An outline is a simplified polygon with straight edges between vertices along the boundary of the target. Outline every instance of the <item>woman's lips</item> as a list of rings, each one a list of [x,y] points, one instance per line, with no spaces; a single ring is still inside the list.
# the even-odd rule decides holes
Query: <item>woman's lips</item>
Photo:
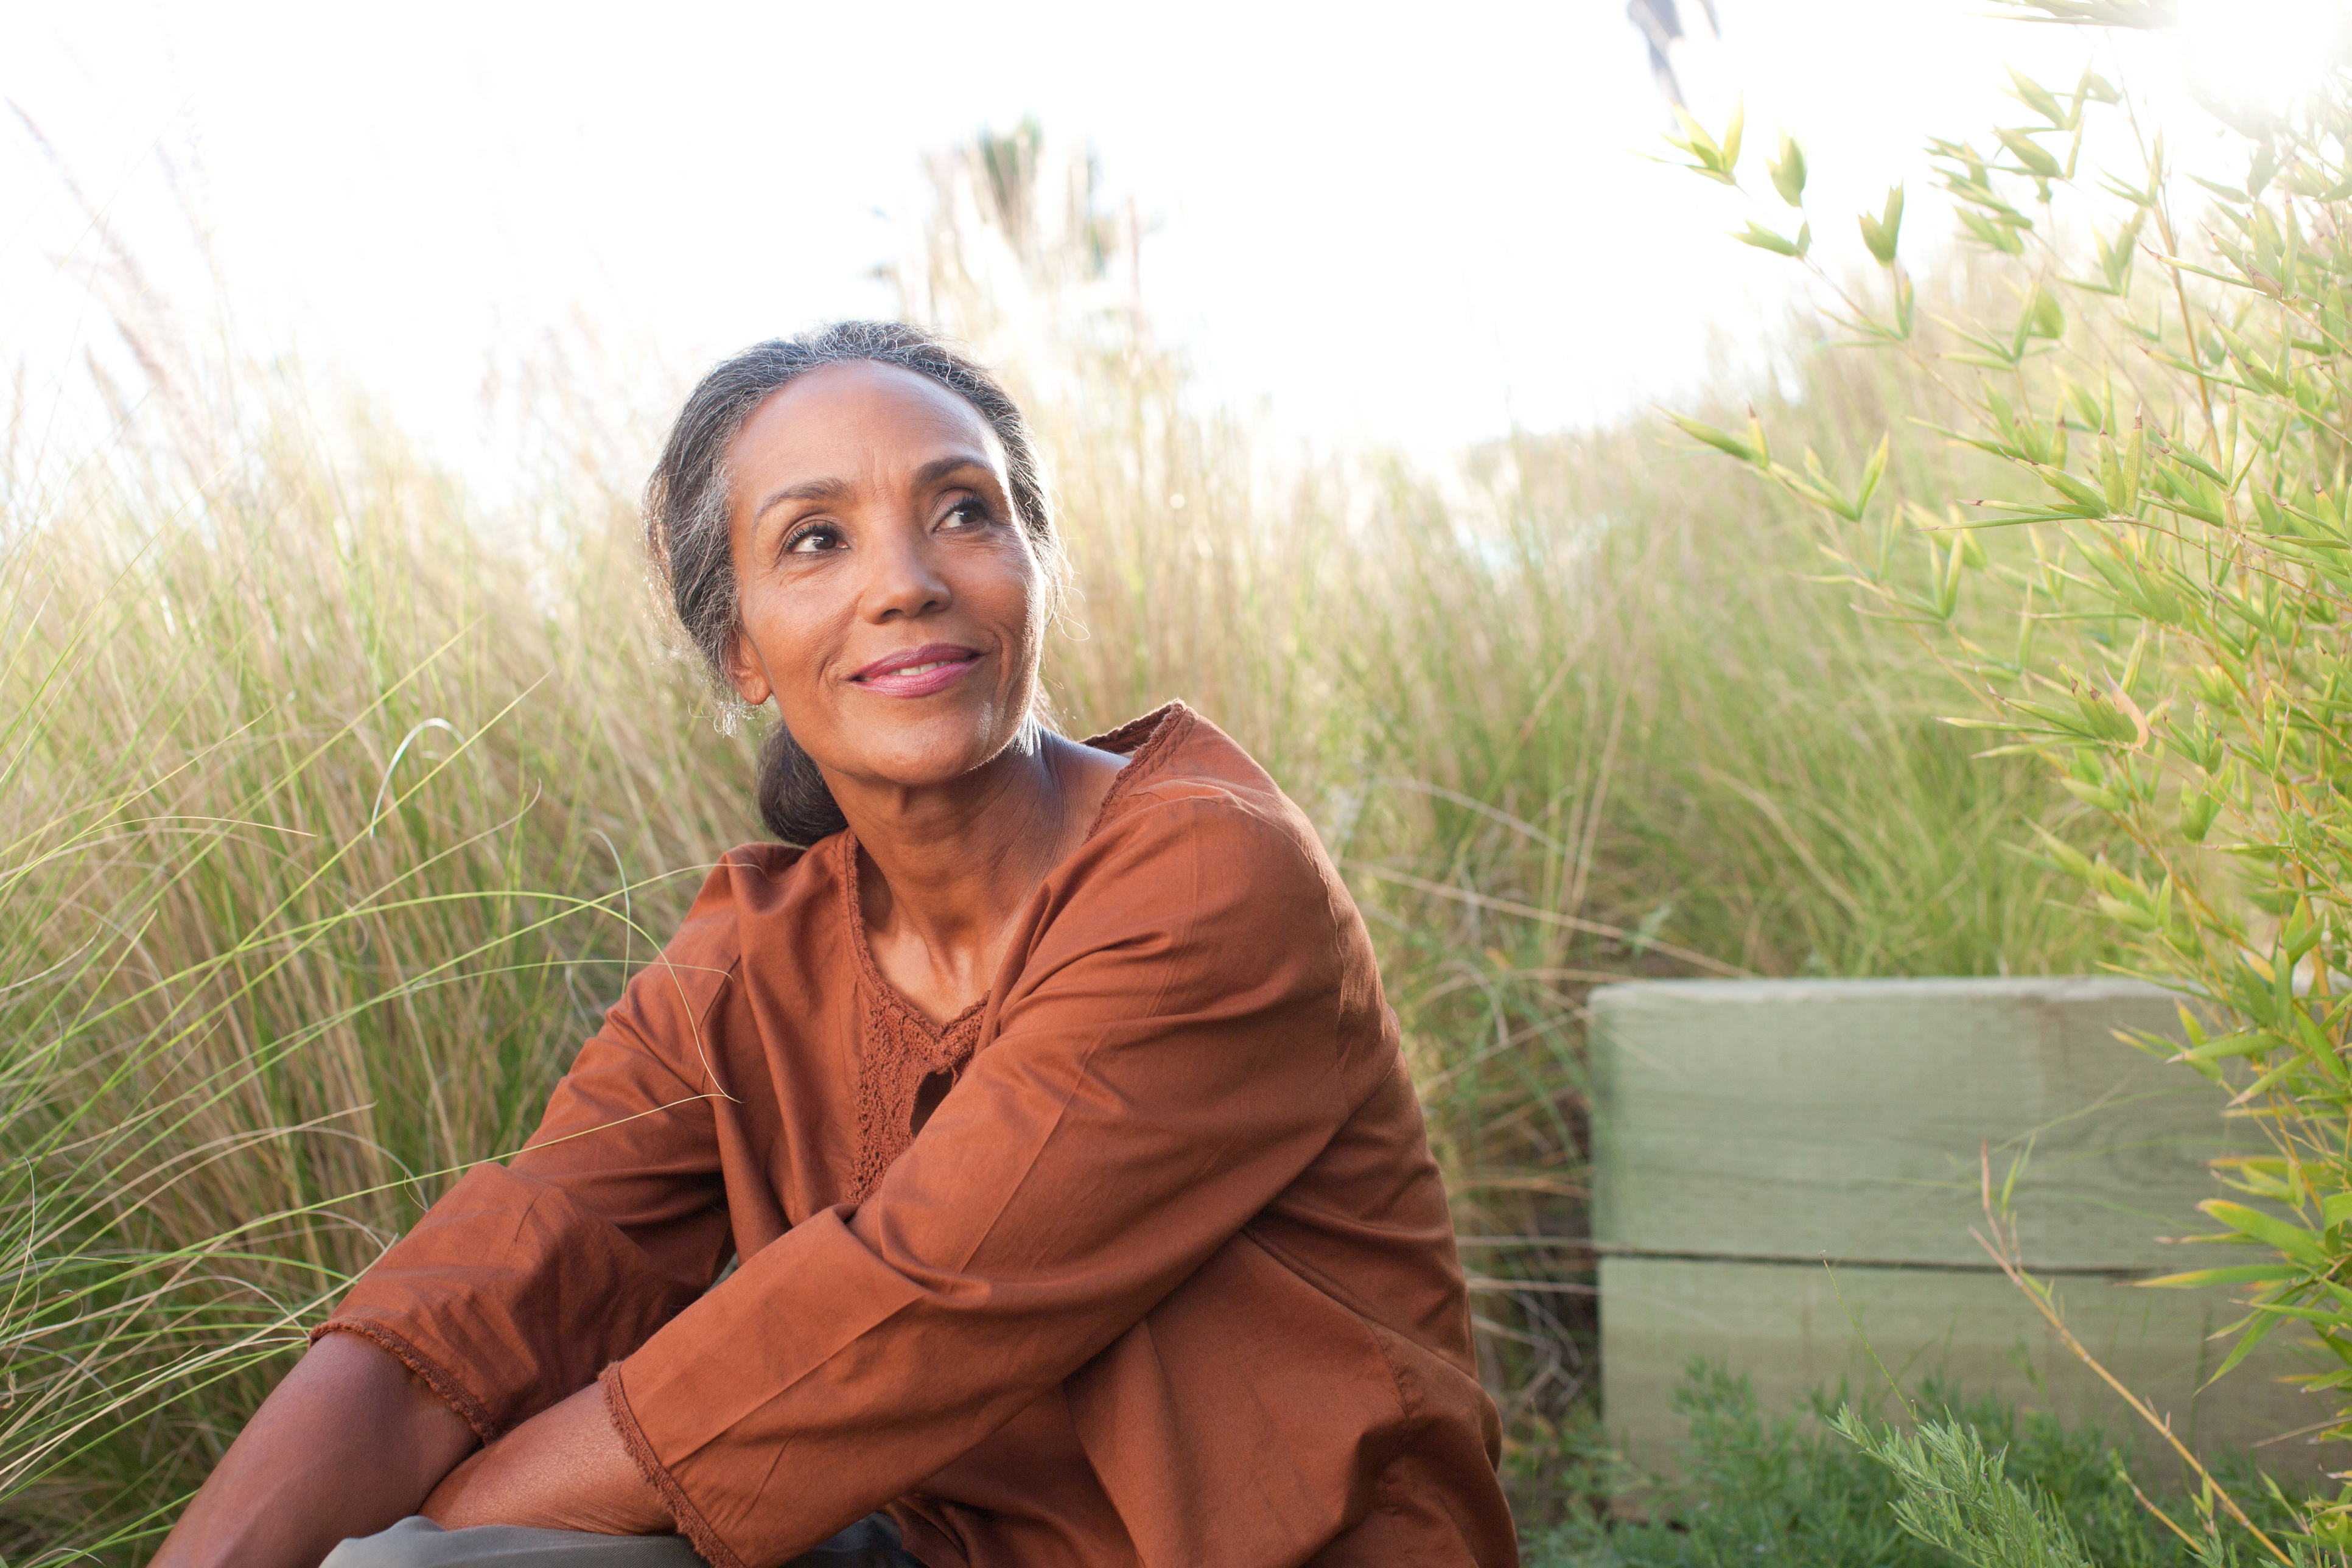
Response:
[[[861,688],[878,694],[905,698],[925,697],[948,688],[967,674],[981,656],[976,650],[950,645],[929,645],[884,657],[850,677]]]

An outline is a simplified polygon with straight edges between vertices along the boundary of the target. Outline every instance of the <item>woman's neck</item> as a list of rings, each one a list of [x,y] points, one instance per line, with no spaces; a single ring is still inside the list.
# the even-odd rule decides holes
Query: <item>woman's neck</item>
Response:
[[[853,787],[835,794],[860,848],[860,902],[870,951],[886,978],[936,1020],[951,1016],[984,994],[1002,958],[1014,921],[1044,877],[1083,841],[1125,759],[1034,730],[985,767],[948,787],[872,795]]]

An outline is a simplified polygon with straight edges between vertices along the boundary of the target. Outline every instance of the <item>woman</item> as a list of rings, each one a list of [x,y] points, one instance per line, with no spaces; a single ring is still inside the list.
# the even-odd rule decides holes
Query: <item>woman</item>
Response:
[[[650,543],[688,633],[745,704],[777,704],[758,798],[779,839],[727,855],[658,961],[633,979],[511,1164],[478,1166],[359,1281],[189,1507],[158,1563],[310,1566],[337,1545],[334,1568],[441,1563],[919,1563],[938,1568],[1515,1563],[1515,1538],[1495,1474],[1498,1420],[1475,1378],[1467,1303],[1444,1198],[1362,923],[1304,817],[1236,745],[1178,704],[1080,743],[1038,723],[1037,667],[1056,597],[1060,551],[1027,427],[990,375],[915,328],[852,322],[753,349],[713,371],[687,402],[648,491]]]

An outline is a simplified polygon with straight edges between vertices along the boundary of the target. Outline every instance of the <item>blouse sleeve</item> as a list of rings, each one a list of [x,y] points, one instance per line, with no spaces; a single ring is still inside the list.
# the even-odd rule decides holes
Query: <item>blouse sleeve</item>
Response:
[[[665,953],[635,976],[554,1091],[540,1127],[509,1165],[478,1164],[364,1274],[315,1333],[353,1332],[394,1353],[464,1416],[485,1442],[594,1381],[601,1367],[635,1349],[707,1287],[725,1260],[729,1240],[708,1076],[695,1047],[731,963],[722,864]]]
[[[1360,924],[1297,817],[1271,817],[1226,796],[1182,796],[1134,806],[1074,879],[1001,1013],[999,1030],[864,1205],[818,1213],[751,1258],[605,1375],[607,1408],[697,1549],[719,1568],[778,1562],[929,1478],[1107,1347],[1227,1242],[1317,1157],[1352,1108],[1339,1043],[1344,1010],[1378,1005],[1370,956]]]

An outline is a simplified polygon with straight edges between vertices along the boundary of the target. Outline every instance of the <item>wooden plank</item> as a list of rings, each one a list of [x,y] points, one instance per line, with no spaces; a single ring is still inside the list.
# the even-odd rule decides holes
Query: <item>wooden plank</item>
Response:
[[[1979,1217],[1979,1149],[1990,1144],[1998,1182],[2014,1155],[2031,1154],[2013,1196],[2026,1258],[2037,1267],[2174,1270],[2216,1260],[2213,1248],[2168,1248],[2157,1238],[2206,1226],[2193,1205],[2221,1191],[2205,1162],[2257,1146],[2258,1132],[2221,1115],[2221,1094],[2184,1068],[2168,1065],[2112,1037],[2118,1026],[2178,1032],[2174,998],[2127,980],[1994,980],[1646,983],[1602,987],[1592,994],[1597,1237],[1648,1254],[1982,1266],[1986,1258],[1968,1232]]]
[[[1907,1388],[1930,1373],[1954,1379],[1963,1394],[1995,1393],[2026,1410],[2052,1410],[2072,1422],[2098,1420],[2151,1476],[2171,1477],[2180,1468],[2135,1415],[2051,1334],[2022,1294],[2001,1275],[1979,1271],[1806,1265],[1607,1257],[1600,1268],[1603,1419],[1637,1463],[1667,1470],[1686,1428],[1670,1409],[1670,1394],[1693,1356],[1723,1362],[1751,1378],[1767,1415],[1789,1413],[1810,1390],[1846,1384],[1866,1399],[1885,1390],[1863,1340]],[[2277,1379],[2316,1363],[2307,1342],[2286,1340],[2283,1330],[2218,1385],[2198,1392],[2227,1348],[2204,1337],[2238,1315],[2217,1293],[2120,1288],[2097,1276],[2064,1279],[2060,1299],[2071,1327],[2102,1360],[2202,1452],[2251,1446],[2323,1420],[2326,1404]],[[2296,1436],[2259,1450],[2271,1473],[2318,1482],[2342,1458]]]

